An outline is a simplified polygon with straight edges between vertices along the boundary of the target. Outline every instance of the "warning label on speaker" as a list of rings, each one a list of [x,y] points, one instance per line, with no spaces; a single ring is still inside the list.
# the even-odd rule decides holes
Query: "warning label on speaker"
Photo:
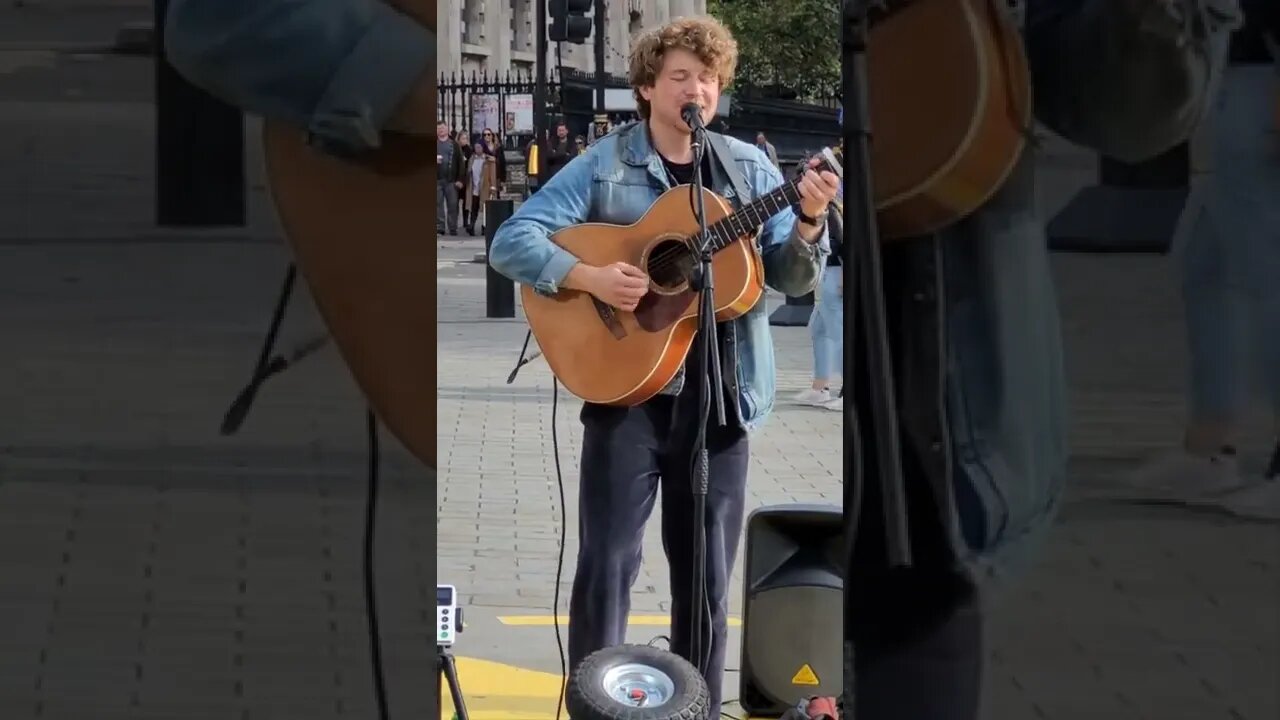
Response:
[[[820,684],[819,680],[812,668],[806,662],[798,671],[791,680],[792,685],[806,685],[815,686]]]

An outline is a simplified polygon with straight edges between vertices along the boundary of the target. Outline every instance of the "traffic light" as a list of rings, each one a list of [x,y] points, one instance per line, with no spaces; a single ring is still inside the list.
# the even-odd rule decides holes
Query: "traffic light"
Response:
[[[592,31],[592,20],[584,16],[593,7],[593,0],[549,0],[549,10],[551,17],[551,25],[549,31],[550,41],[557,42],[563,41],[582,45],[590,36]]]

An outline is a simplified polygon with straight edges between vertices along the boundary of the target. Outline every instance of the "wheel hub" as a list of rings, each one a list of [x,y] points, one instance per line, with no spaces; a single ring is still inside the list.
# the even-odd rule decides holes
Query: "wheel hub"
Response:
[[[671,678],[665,673],[650,666],[638,663],[626,663],[610,669],[605,673],[602,683],[605,693],[616,702],[633,707],[654,707],[662,705],[671,700],[675,693],[675,685]]]

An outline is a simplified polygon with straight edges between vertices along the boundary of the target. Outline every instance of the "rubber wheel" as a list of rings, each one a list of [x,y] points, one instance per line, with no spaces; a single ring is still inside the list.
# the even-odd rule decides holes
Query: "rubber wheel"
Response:
[[[566,695],[567,716],[575,720],[707,720],[710,716],[708,688],[704,679],[693,665],[679,656],[652,646],[627,644],[603,649],[587,657],[569,679]]]

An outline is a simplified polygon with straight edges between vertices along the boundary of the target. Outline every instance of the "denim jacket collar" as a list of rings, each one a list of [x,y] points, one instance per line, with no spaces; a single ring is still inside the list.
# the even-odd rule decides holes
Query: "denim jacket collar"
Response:
[[[664,191],[671,188],[670,178],[663,165],[663,159],[650,140],[651,135],[646,121],[638,121],[618,128],[622,162],[632,167],[645,169]],[[710,162],[711,169],[709,187],[736,207],[741,207],[744,201],[739,197],[720,163]],[[736,163],[735,157],[723,158],[724,163]],[[712,152],[709,146],[705,152]]]

